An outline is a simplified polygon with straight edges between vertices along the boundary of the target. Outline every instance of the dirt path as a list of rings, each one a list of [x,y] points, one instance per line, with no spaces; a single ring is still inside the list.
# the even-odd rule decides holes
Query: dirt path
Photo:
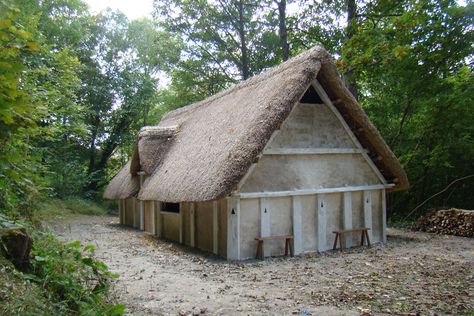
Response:
[[[85,244],[93,244],[97,247],[96,256],[108,264],[112,272],[120,274],[120,278],[116,281],[116,292],[119,300],[128,306],[128,313],[136,315],[185,315],[192,314],[227,315],[286,315],[290,314],[307,315],[359,315],[365,312],[376,314],[409,313],[441,313],[468,314],[474,312],[474,239],[434,235],[393,230],[389,231],[389,243],[385,246],[375,246],[371,248],[355,248],[342,254],[336,252],[293,258],[272,258],[262,262],[254,261],[236,264],[230,264],[223,260],[198,252],[193,252],[174,243],[155,239],[141,232],[119,226],[115,217],[83,217],[73,218],[64,224],[56,224],[54,228],[65,240],[79,240]]]

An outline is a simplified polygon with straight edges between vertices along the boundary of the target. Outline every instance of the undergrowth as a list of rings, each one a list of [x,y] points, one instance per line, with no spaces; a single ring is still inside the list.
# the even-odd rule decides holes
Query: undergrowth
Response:
[[[413,226],[414,222],[413,220],[409,220],[405,219],[402,217],[391,217],[393,218],[389,218],[387,222],[388,227],[404,229],[409,229]]]
[[[26,228],[33,241],[28,272],[24,273],[16,270],[9,260],[5,259],[0,251],[0,315],[122,315],[125,309],[124,305],[114,303],[110,293],[112,281],[117,275],[112,274],[104,263],[94,258],[94,245],[83,245],[78,241],[63,243],[50,231],[35,226],[29,221],[15,221],[14,225]],[[72,198],[64,200],[51,200],[41,203],[35,217],[46,221],[76,214],[106,215],[106,211],[91,202],[76,198]],[[12,221],[3,215],[0,218],[0,236],[3,227],[12,227]],[[0,238],[0,248],[2,243]]]
[[[109,212],[97,204],[93,201],[87,200],[77,197],[69,197],[64,199],[51,199],[45,200],[39,203],[38,210],[34,213],[34,217],[46,222],[50,222],[51,220],[55,220],[67,218],[76,215],[96,215],[100,216],[105,215]]]

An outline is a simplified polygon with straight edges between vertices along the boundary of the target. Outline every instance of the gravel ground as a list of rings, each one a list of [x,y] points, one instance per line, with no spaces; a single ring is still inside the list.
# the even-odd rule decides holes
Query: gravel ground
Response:
[[[229,263],[222,259],[184,247],[172,242],[157,239],[145,233],[119,226],[115,217],[80,216],[54,225],[55,230],[64,240],[79,240],[84,244],[96,245],[96,257],[109,265],[111,271],[121,276],[115,282],[115,291],[118,301],[127,305],[127,313],[135,315],[290,315],[361,315],[402,314],[406,315],[427,314],[474,314],[474,239],[468,238],[420,233],[390,229],[387,245],[376,245],[371,248],[354,248],[343,253],[333,251],[292,258],[269,258],[264,261],[247,261],[243,263]]]

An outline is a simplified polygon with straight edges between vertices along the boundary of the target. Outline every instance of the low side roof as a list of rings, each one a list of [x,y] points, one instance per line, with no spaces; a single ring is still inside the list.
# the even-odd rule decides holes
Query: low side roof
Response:
[[[115,200],[124,199],[128,198],[137,194],[139,189],[139,177],[135,176],[132,177],[130,170],[131,161],[129,161],[108,184],[104,192],[103,197],[106,199],[110,199]]]

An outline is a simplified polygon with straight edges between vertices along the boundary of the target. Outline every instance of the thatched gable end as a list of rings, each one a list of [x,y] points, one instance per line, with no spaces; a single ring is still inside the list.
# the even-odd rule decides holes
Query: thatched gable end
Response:
[[[139,189],[139,177],[134,176],[130,173],[130,169],[131,161],[129,161],[118,173],[110,182],[106,188],[103,197],[107,199],[111,199],[115,200],[126,199],[137,194]]]

